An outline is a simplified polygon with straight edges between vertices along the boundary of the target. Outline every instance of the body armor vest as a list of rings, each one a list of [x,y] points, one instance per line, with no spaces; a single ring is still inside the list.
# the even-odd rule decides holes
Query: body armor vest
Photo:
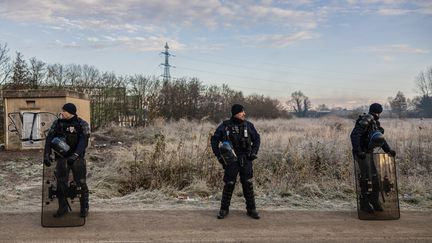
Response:
[[[374,132],[378,131],[382,133],[385,131],[380,126],[380,125],[379,121],[375,120],[373,116],[370,114],[362,114],[364,115],[360,115],[357,121],[362,128],[366,131],[361,137],[361,147],[366,150],[370,150],[369,145],[370,140],[371,142],[372,136],[373,134],[374,136]]]
[[[64,138],[65,142],[70,146],[70,150],[68,151],[75,151],[76,148],[78,144],[80,137],[84,135],[82,129],[82,127],[78,119],[75,119],[71,121],[60,120],[56,128],[56,135],[60,137]]]
[[[240,152],[250,152],[251,150],[252,144],[247,125],[247,121],[239,124],[233,122],[229,120],[223,122],[225,126],[225,140],[230,141],[233,146],[234,150]]]

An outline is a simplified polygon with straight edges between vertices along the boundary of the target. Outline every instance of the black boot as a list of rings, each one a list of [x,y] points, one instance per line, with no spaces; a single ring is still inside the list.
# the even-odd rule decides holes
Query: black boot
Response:
[[[373,190],[371,194],[370,201],[370,202],[372,206],[375,211],[380,212],[384,211],[379,200],[380,186],[378,177],[375,175],[374,174],[372,182],[373,184]]]
[[[67,207],[65,208],[60,208],[56,211],[57,212],[53,214],[53,217],[58,218],[62,217],[68,213],[68,209]]]
[[[260,217],[257,211],[255,210],[257,209],[248,209],[247,211],[247,215],[255,219],[260,219]]]
[[[58,197],[59,204],[59,208],[56,210],[58,211],[53,214],[54,219],[55,218],[59,218],[63,216],[69,212],[69,209],[67,205],[66,200],[64,197],[60,197],[59,199]]]
[[[80,199],[80,217],[84,218],[88,216],[89,207],[88,205],[88,201],[86,202],[81,202],[85,200]]]
[[[223,219],[229,214],[229,210],[225,210],[221,209],[217,215],[218,220],[219,219]]]
[[[364,177],[360,176],[359,182],[361,193],[359,200],[360,207],[360,211],[362,211],[368,213],[373,213],[373,208],[370,206],[369,201],[371,200],[369,200],[371,196],[369,190],[369,180]]]
[[[80,209],[80,217],[84,218],[88,216],[88,208],[84,208],[86,207]]]
[[[87,185],[84,182],[81,186],[82,196],[81,194],[80,201],[80,217],[84,218],[88,216],[89,206],[89,193]]]
[[[221,207],[219,212],[217,216],[218,219],[222,219],[227,216],[229,212],[229,208],[231,199],[235,186],[235,182],[231,182],[233,181],[225,183],[223,190],[221,202]]]
[[[367,196],[362,196],[362,198],[360,198],[360,210],[364,212],[371,213],[375,212],[374,211],[372,207],[371,207],[367,198]]]
[[[380,212],[384,211],[383,207],[382,207],[380,202],[379,201],[378,199],[377,201],[375,201],[371,202],[372,206],[374,211]]]

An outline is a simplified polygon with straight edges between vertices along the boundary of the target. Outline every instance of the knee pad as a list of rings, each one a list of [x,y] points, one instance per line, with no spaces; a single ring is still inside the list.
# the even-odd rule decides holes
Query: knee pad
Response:
[[[225,183],[224,188],[225,190],[229,191],[233,191],[235,186],[235,181],[229,181]]]
[[[253,178],[248,178],[250,179],[242,180],[241,181],[242,185],[245,186],[249,186],[253,185]]]
[[[84,179],[80,179],[82,180],[79,180],[77,184],[78,184],[79,187],[81,187],[81,191],[84,193],[88,193],[89,192],[88,187],[86,183],[86,180]]]
[[[235,185],[235,181],[229,181],[225,183],[225,187],[234,187]]]
[[[229,181],[224,184],[226,185],[235,185],[235,181]]]

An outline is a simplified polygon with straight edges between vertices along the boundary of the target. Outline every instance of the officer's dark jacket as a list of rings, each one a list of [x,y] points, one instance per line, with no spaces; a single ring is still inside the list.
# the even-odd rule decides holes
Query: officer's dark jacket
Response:
[[[219,125],[211,139],[211,144],[213,152],[217,158],[220,156],[219,145],[220,143],[228,140],[232,143],[234,150],[237,155],[244,155],[248,156],[252,154],[257,154],[260,146],[260,136],[251,122],[247,121],[242,121],[233,117],[229,120],[225,121]]]
[[[68,120],[64,119],[58,119],[54,121],[50,129],[46,138],[44,153],[47,154],[51,153],[51,143],[52,139],[56,137],[60,137],[64,138],[66,142],[71,148],[68,153],[63,156],[68,156],[74,153],[78,154],[82,158],[84,157],[90,134],[90,128],[87,122],[80,118],[75,116]]]
[[[370,134],[375,131],[379,131],[384,134],[384,129],[380,126],[380,122],[374,118],[373,114],[362,114],[357,120],[355,126],[350,135],[352,146],[352,150],[354,154],[361,152],[372,152],[368,147]],[[389,146],[386,141],[381,148],[386,152],[391,151]]]

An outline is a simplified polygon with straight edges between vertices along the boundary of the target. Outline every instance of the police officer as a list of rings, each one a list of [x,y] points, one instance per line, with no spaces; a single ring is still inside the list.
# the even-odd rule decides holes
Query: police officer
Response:
[[[247,214],[254,219],[258,219],[260,218],[256,210],[252,179],[253,175],[252,161],[256,159],[260,144],[260,137],[253,124],[245,119],[246,114],[242,105],[238,104],[234,104],[231,109],[231,118],[219,125],[211,139],[212,150],[225,171],[223,180],[225,184],[223,190],[220,210],[216,218],[222,219],[228,215],[231,198],[235,186],[237,175],[240,174],[240,179],[246,203]],[[233,148],[237,159],[233,161],[226,161],[221,155],[219,143],[229,141]]]
[[[62,138],[70,148],[68,151],[62,154],[58,152],[54,154],[57,162],[55,170],[57,177],[57,196],[59,206],[57,212],[52,216],[56,217],[60,217],[68,213],[68,207],[65,194],[68,189],[68,181],[70,169],[72,170],[73,178],[77,188],[81,188],[80,207],[80,217],[87,217],[89,208],[88,199],[89,201],[89,192],[86,180],[86,162],[84,158],[87,145],[90,134],[90,129],[88,123],[76,115],[77,110],[75,105],[71,103],[67,103],[62,107],[62,111],[60,114],[60,118],[54,121],[48,133],[46,140],[44,152],[44,163],[47,167],[51,165],[52,142],[54,138]]]
[[[376,102],[370,105],[368,114],[365,113],[358,118],[350,136],[351,137],[352,149],[355,161],[358,163],[360,171],[359,183],[361,191],[360,200],[360,210],[368,213],[384,211],[379,201],[379,181],[376,168],[374,163],[369,164],[366,160],[366,155],[373,152],[374,147],[377,146],[381,147],[384,151],[394,157],[397,154],[390,147],[383,137],[384,129],[380,126],[379,117],[383,110],[382,106]],[[372,188],[368,188],[368,183],[371,183]]]

